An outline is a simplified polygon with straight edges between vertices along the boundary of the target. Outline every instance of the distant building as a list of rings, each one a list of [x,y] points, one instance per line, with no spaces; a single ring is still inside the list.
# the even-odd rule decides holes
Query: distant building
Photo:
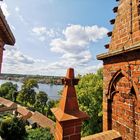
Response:
[[[0,114],[4,114],[2,113],[7,112],[13,113],[17,108],[17,104],[11,101],[4,98],[0,97]]]
[[[38,127],[46,128],[50,128],[51,133],[54,133],[54,129],[55,123],[51,120],[42,114],[36,111],[37,112],[33,112],[35,113],[30,117],[32,118],[27,119],[28,123],[32,126],[34,127],[36,125]]]
[[[18,104],[16,112],[18,117],[24,119],[22,120],[26,120],[32,116],[32,112],[27,109],[26,107],[23,107],[19,105]]]

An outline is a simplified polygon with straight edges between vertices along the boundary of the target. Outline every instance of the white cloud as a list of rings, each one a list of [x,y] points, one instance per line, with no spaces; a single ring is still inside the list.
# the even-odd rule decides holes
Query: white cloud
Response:
[[[49,37],[49,38],[53,38],[59,35],[58,31],[55,31],[55,30],[51,28],[52,29],[47,29],[46,27],[42,26],[36,26],[38,27],[34,27],[32,30],[33,35],[35,35],[39,40],[43,42],[44,41]]]
[[[88,72],[89,73],[95,73],[98,69],[103,67],[103,64],[101,63],[99,63],[96,65],[86,67],[85,72],[84,70],[84,74],[87,70]]]
[[[0,2],[0,5],[3,12],[7,19],[8,16],[10,16],[10,12],[8,11],[8,7],[6,3],[4,2]]]
[[[3,68],[2,68],[4,72],[19,73],[26,73],[30,74],[36,71],[39,66],[44,66],[44,62],[46,65],[46,61],[44,60],[39,59],[35,59],[31,57],[24,54],[18,49],[16,47],[6,46],[6,51],[4,53]]]
[[[34,27],[32,30],[35,34],[39,36],[43,34],[46,34],[47,30],[46,27]]]
[[[52,39],[50,43],[51,51],[56,53],[60,54],[60,57],[57,57],[55,62],[49,62],[45,60],[41,60],[39,59],[33,58],[24,54],[18,49],[15,47],[8,46],[4,54],[4,59],[3,63],[2,72],[20,73],[29,74],[34,74],[53,75],[63,75],[64,77],[67,68],[72,67],[76,70],[76,74],[83,74],[91,72],[97,72],[95,71],[103,65],[100,63],[95,65],[91,62],[93,62],[93,57],[91,52],[90,51],[90,46],[95,44],[91,44],[93,43],[104,37],[107,31],[105,28],[96,26],[85,26],[85,27],[78,25],[71,25],[65,28],[65,30],[61,31],[61,38],[56,38],[58,37],[52,38]],[[39,40],[43,41],[46,40],[47,32],[48,31],[52,32],[52,35],[54,30],[48,30],[44,27],[39,27],[41,28],[33,28],[32,32],[37,36]]]
[[[104,37],[108,31],[106,28],[102,27],[98,27],[97,25],[91,26],[72,25],[71,25],[70,25],[62,32],[64,37],[62,38],[56,38],[52,40],[50,44],[51,48],[51,51],[54,52],[62,54],[61,58],[68,62],[67,63],[72,65],[73,66],[84,66],[89,63],[92,59],[92,55],[89,49],[90,44],[95,42]]]
[[[32,74],[49,75],[60,75],[64,76],[66,72],[67,68],[72,67],[75,69],[75,73],[78,74],[82,74],[82,75],[86,73],[97,72],[95,71],[103,65],[100,63],[96,65],[85,65],[83,61],[83,63],[80,62],[81,66],[76,64],[78,63],[75,61],[69,61],[69,63],[66,59],[69,57],[71,58],[71,56],[63,56],[64,57],[62,60],[51,63],[46,61],[47,60],[36,59],[28,56],[24,54],[18,49],[16,47],[6,46],[6,50],[4,53],[4,57],[2,69],[2,72],[7,73],[11,72],[9,73],[26,74]],[[79,57],[82,57],[82,53],[81,56],[76,56],[72,58],[74,59],[82,59]],[[85,57],[88,57],[88,55],[86,56],[85,54]],[[87,59],[88,61],[88,58]]]
[[[21,11],[20,10],[19,7],[16,7],[15,10],[17,12]]]
[[[26,64],[31,64],[35,63],[34,59],[32,59],[32,58],[25,55],[20,52],[17,48],[13,47],[9,48],[11,47],[6,48],[6,49],[4,57],[4,60],[6,63],[15,64],[21,63]]]

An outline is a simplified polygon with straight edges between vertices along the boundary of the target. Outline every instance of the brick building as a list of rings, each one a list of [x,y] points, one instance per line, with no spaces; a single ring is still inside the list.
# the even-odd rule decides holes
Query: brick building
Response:
[[[6,45],[14,45],[15,43],[15,39],[13,35],[7,22],[4,15],[3,14],[2,10],[1,9],[0,7],[0,73],[1,71],[2,59],[3,57],[4,45],[8,44]]]
[[[114,25],[113,31],[108,33],[108,36],[112,38],[109,44],[104,46],[109,49],[108,52],[97,56],[97,59],[102,60],[104,65],[103,71],[104,79],[103,107],[103,129],[104,131],[113,129],[119,132],[122,136],[122,140],[140,140],[140,0],[115,0],[119,2],[119,5],[112,10],[116,13],[116,19],[113,19],[109,22]]]

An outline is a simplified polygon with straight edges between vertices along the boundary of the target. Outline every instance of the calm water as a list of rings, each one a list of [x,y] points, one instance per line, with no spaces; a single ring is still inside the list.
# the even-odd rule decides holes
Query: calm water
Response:
[[[39,89],[36,89],[36,91],[40,91],[38,90],[46,92],[51,99],[59,99],[60,97],[58,94],[59,91],[62,90],[63,86],[61,85],[55,85],[51,86],[48,84],[40,84],[39,82],[38,86],[39,84]],[[21,82],[17,82],[9,80],[0,80],[0,85],[6,82],[11,82],[18,85],[18,90],[20,90],[22,85],[22,83]]]

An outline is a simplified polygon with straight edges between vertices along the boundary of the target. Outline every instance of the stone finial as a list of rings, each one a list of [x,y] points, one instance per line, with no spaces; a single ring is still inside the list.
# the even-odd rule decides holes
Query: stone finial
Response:
[[[74,74],[74,70],[73,68],[69,68],[67,71],[66,77],[63,79],[62,80],[63,85],[64,83],[64,87],[61,99],[60,98],[60,103],[58,108],[53,108],[52,111],[56,118],[56,128],[55,139],[58,140],[62,140],[65,138],[68,140],[80,140],[81,136],[80,133],[81,129],[82,121],[88,119],[89,117],[87,114],[79,110],[78,102],[76,94],[76,91],[74,85],[77,85],[79,80],[80,79],[75,79]]]

